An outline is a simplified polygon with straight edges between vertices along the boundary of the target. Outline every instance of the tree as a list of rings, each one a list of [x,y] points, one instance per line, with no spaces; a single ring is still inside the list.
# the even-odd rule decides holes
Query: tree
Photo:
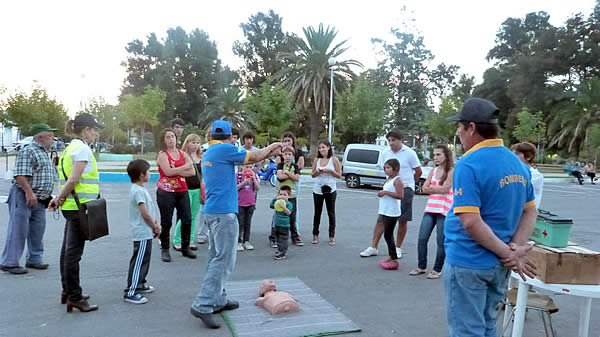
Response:
[[[527,108],[522,108],[524,109],[517,114],[518,124],[514,128],[512,132],[513,136],[520,142],[528,142],[538,144],[543,141],[546,130],[546,126],[543,120],[543,114],[540,110],[536,113],[530,113]]]
[[[144,153],[144,134],[147,127],[153,127],[159,124],[158,116],[160,112],[164,111],[165,105],[166,93],[159,89],[147,86],[144,91],[143,95],[139,96],[127,95],[123,96],[119,107],[128,120],[129,124],[135,128],[139,128],[141,137],[141,152]]]
[[[269,80],[265,80],[261,85],[258,91],[254,94],[250,95],[244,100],[243,107],[244,110],[253,114],[258,133],[267,133],[269,137],[279,138],[289,127],[294,119],[297,112],[294,106],[289,92],[279,85],[271,85]]]
[[[443,63],[437,65],[433,64],[434,57],[430,50],[426,49],[422,37],[393,27],[391,31],[396,40],[391,43],[381,39],[372,39],[372,41],[380,51],[383,58],[378,65],[378,71],[379,75],[392,92],[391,104],[393,113],[393,125],[402,129],[411,134],[420,134],[424,132],[423,126],[425,117],[432,111],[432,97],[444,95],[454,82],[458,66],[452,65],[448,66]]]
[[[232,87],[232,88],[220,90],[217,96],[210,98],[203,118],[199,123],[200,127],[207,129],[211,126],[212,122],[216,120],[226,120],[230,122],[234,128],[243,129],[250,129],[253,123],[250,115],[244,113],[242,107],[242,98],[243,94],[240,89],[236,87]]]
[[[83,112],[89,113],[95,116],[100,124],[104,125],[104,129],[100,130],[100,140],[105,142],[115,144],[115,138],[121,142],[123,133],[121,129],[122,123],[124,116],[117,106],[107,104],[101,96],[99,98],[91,100],[84,110]]]
[[[66,111],[63,105],[59,103],[54,99],[49,98],[46,90],[39,87],[34,87],[30,95],[21,92],[9,97],[5,104],[5,113],[0,113],[0,122],[8,127],[16,126],[24,135],[29,135],[31,125],[37,123],[44,123],[54,128],[58,129],[56,135],[63,135],[65,123],[68,119]]]
[[[329,106],[330,76],[330,69],[328,61],[332,57],[336,59],[334,70],[334,93],[338,92],[347,85],[348,81],[356,76],[349,66],[363,67],[361,63],[355,60],[340,60],[341,57],[347,49],[345,40],[335,45],[331,45],[338,33],[333,26],[325,28],[321,23],[316,30],[312,27],[303,28],[304,38],[291,37],[291,41],[297,51],[279,54],[281,59],[289,62],[289,66],[279,71],[275,77],[291,94],[294,102],[308,113],[310,124],[310,151],[313,156],[316,152],[319,135],[327,118],[326,114]]]
[[[456,115],[462,108],[464,101],[459,97],[455,95],[448,95],[450,96],[443,97],[438,112],[433,112],[428,116],[427,123],[431,136],[444,142],[447,143],[451,142],[456,133],[456,124],[448,122],[446,118]]]
[[[198,29],[192,30],[189,34],[181,27],[168,29],[166,39],[161,43],[153,32],[148,37],[146,43],[139,40],[135,40],[127,44],[126,50],[130,54],[124,64],[128,74],[121,94],[142,95],[147,85],[158,88],[166,93],[165,108],[158,116],[160,123],[166,125],[173,117],[182,117],[186,122],[197,123],[202,116],[209,98],[216,96],[219,89],[219,81],[226,84],[231,71],[227,68],[222,69],[215,42],[210,40],[207,33]],[[227,72],[220,79],[219,75],[220,71]]]
[[[251,92],[258,90],[262,83],[270,76],[275,75],[278,71],[286,66],[286,60],[276,58],[278,53],[293,52],[295,47],[290,42],[290,35],[282,31],[282,18],[272,10],[267,13],[259,12],[249,18],[248,22],[239,24],[247,41],[235,41],[233,45],[233,50],[234,54],[242,58],[244,64],[240,71],[243,86],[247,87]]]
[[[352,88],[348,88],[340,94],[336,96],[336,107],[335,111],[336,121],[336,133],[343,133],[343,138],[346,143],[356,142],[360,143],[373,142],[384,129],[389,111],[389,107],[388,102],[391,95],[388,89],[369,80],[367,75],[363,74],[354,81]]]

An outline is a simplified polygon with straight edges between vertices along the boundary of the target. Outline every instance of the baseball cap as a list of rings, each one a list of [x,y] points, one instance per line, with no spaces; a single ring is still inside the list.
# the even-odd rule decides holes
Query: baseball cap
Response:
[[[498,124],[499,109],[494,103],[488,100],[474,97],[475,98],[469,98],[465,103],[459,114],[448,118],[447,121],[452,121],[456,122],[461,121],[465,121],[479,123]]]
[[[211,134],[214,135],[231,135],[232,133],[232,127],[230,122],[223,120],[217,120],[213,122],[212,127]]]
[[[52,128],[48,125],[43,123],[37,123],[30,126],[30,133],[33,137],[34,136],[41,132],[47,131],[51,131],[53,132],[58,130],[56,128]]]
[[[98,123],[97,124],[96,118],[92,115],[88,113],[81,113],[75,117],[74,122],[75,127],[90,127],[98,129],[102,129],[105,127],[104,126]]]

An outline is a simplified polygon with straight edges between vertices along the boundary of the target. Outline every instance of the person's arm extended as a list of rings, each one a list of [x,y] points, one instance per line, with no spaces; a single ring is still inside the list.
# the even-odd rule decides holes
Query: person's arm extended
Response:
[[[438,186],[429,186],[429,190],[432,191],[427,193],[444,194],[445,194],[449,192],[451,190],[452,186],[452,179],[453,169],[449,169],[451,170],[447,173],[447,177],[442,185]]]
[[[260,162],[266,159],[275,155],[281,147],[281,143],[277,142],[273,143],[266,147],[266,148],[254,151],[248,153],[247,161],[245,163],[251,164]]]
[[[417,168],[413,168],[414,172],[414,179],[417,183],[422,175],[422,168],[419,166],[415,167]]]
[[[186,159],[185,165],[178,167],[174,168],[170,166],[166,152],[161,152],[157,159],[157,164],[162,170],[166,175],[171,177],[176,176],[183,175],[183,173],[190,169],[191,162]],[[191,168],[193,171],[193,166]]]
[[[434,192],[430,189],[431,185],[431,180],[433,176],[433,174],[435,170],[431,170],[423,186],[423,192],[429,194],[433,193]]]
[[[28,181],[27,176],[21,175],[17,175],[19,176],[15,176],[15,180],[18,185],[22,188],[25,193],[26,197],[26,203],[28,207],[34,207],[37,205],[37,201],[38,201],[37,197],[33,191]]]

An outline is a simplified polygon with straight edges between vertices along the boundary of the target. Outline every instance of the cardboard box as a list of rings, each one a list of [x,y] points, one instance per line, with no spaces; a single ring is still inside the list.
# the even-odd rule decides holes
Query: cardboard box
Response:
[[[536,245],[527,255],[535,262],[537,269],[537,278],[543,282],[548,283],[571,284],[594,285],[600,285],[600,252],[595,252],[579,246],[570,246],[563,248],[554,248],[541,245]]]

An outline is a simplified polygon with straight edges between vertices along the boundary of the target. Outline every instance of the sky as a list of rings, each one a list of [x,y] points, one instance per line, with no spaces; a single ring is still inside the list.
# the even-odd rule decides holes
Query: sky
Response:
[[[492,66],[484,59],[491,47],[502,22],[509,17],[524,17],[526,13],[544,10],[550,14],[552,24],[559,26],[573,14],[581,12],[588,16],[595,4],[595,0],[506,0],[502,1],[446,0],[345,1],[283,1],[260,0],[250,1],[186,1],[126,0],[86,1],[42,0],[3,1],[0,23],[0,91],[4,90],[1,100],[18,91],[29,92],[35,84],[47,90],[50,96],[65,105],[69,114],[73,115],[88,101],[102,96],[107,103],[116,104],[126,73],[121,63],[128,57],[124,47],[135,38],[145,41],[148,34],[154,32],[161,38],[165,37],[167,29],[182,26],[188,33],[196,28],[206,31],[217,44],[219,55],[224,64],[236,70],[243,63],[231,50],[233,41],[244,39],[239,23],[247,22],[250,15],[272,9],[283,18],[283,30],[302,35],[302,27],[321,24],[334,26],[338,31],[338,42],[347,38],[350,48],[345,58],[358,60],[368,68],[376,67],[377,59],[371,39],[376,37],[391,41],[390,28],[402,26],[402,20],[408,16],[414,18],[414,25],[424,37],[425,46],[436,56],[435,63],[454,64],[460,66],[460,72],[475,76],[479,83],[484,70]],[[401,12],[404,5],[408,14]]]

